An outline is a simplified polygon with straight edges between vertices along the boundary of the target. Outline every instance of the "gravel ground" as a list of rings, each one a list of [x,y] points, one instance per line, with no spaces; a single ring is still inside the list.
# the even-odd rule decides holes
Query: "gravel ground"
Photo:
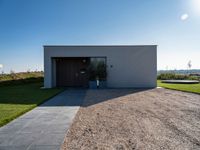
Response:
[[[120,150],[127,149],[149,150],[172,149],[182,150],[189,149],[200,149],[200,95],[164,89],[159,89],[145,90],[141,91],[120,89],[96,90],[87,90],[84,103],[77,114],[72,125],[65,138],[62,148],[63,150],[68,149],[84,150],[93,149],[109,150],[112,149]]]

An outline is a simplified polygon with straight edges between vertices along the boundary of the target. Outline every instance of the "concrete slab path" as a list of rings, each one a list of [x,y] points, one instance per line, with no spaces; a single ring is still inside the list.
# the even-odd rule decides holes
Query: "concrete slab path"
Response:
[[[63,92],[52,98],[43,104],[30,111],[25,114],[14,120],[8,124],[0,128],[0,150],[55,150],[59,149],[64,139],[64,137],[78,110],[85,96],[85,90],[67,90]]]

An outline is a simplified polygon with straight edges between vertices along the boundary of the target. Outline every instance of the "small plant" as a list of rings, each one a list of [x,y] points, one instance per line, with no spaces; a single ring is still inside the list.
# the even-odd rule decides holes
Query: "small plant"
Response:
[[[102,61],[95,61],[91,63],[88,69],[89,73],[89,77],[90,81],[98,80],[102,80],[102,81],[106,80],[107,73],[106,70],[106,64]]]

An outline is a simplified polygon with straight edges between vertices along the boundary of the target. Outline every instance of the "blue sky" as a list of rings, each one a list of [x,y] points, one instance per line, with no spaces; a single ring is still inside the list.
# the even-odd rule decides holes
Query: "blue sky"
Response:
[[[0,71],[10,72],[10,70],[14,70],[15,72],[31,70],[43,70],[43,45],[74,45],[78,44],[83,45],[96,45],[94,44],[116,45],[125,44],[136,45],[145,44],[143,45],[153,44],[158,45],[158,69],[186,69],[188,60],[192,60],[192,68],[200,68],[200,0],[125,0],[39,0],[0,0],[0,62],[3,66]]]

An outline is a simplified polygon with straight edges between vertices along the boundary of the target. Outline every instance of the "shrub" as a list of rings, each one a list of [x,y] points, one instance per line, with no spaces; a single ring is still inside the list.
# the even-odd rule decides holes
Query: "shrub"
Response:
[[[181,74],[167,73],[163,73],[159,75],[158,74],[157,79],[162,80],[199,80],[199,78],[194,76],[185,75]]]
[[[188,80],[200,80],[200,77],[196,76],[188,76]]]
[[[106,65],[105,63],[100,61],[101,62],[96,62],[98,61],[91,63],[88,69],[89,73],[89,77],[90,81],[93,81],[97,79],[98,78],[100,80],[106,80],[107,73],[106,70]]]

